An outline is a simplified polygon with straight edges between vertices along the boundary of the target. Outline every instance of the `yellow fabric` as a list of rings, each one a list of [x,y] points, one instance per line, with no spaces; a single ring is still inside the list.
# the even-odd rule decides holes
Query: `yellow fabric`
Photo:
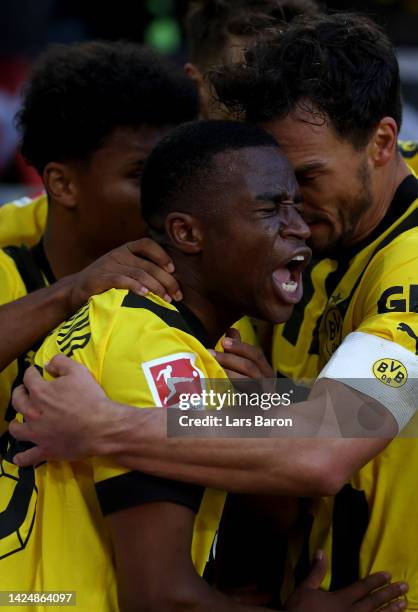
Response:
[[[309,272],[309,282],[307,282],[307,274],[304,275],[304,291],[305,295],[300,304],[295,307],[295,315],[287,322],[274,327],[272,347],[272,365],[276,371],[300,384],[311,385],[315,379],[320,370],[318,350],[319,346],[317,336],[319,321],[327,305],[329,298],[326,285],[332,278],[333,273],[338,274],[338,263],[326,257],[314,265]],[[414,174],[418,175],[418,143],[409,141],[398,141],[399,151]]]
[[[295,313],[288,322],[274,326],[272,346],[272,363],[274,370],[300,384],[310,385],[318,375],[319,352],[313,345],[314,331],[320,318],[324,311],[328,300],[328,296],[325,286],[327,279],[337,269],[337,262],[327,258],[320,261],[309,270],[311,289],[308,294],[306,280],[304,280],[304,286],[305,295],[301,303],[295,307]]]
[[[98,610],[102,612],[118,610],[114,569],[112,562],[112,547],[95,493],[95,483],[105,483],[109,487],[115,486],[112,480],[129,472],[107,458],[96,458],[77,463],[49,462],[38,466],[35,471],[36,492],[34,488],[25,519],[20,532],[28,531],[33,515],[34,497],[38,498],[33,527],[24,549],[0,560],[0,590],[77,590],[77,609],[83,612]],[[154,397],[146,374],[147,362],[181,353],[191,354],[204,377],[225,379],[226,375],[215,360],[195,337],[168,325],[155,314],[144,308],[126,307],[122,305],[128,291],[114,289],[93,298],[73,317],[54,331],[45,341],[35,357],[35,363],[42,368],[57,353],[64,353],[88,368],[110,398],[140,408],[155,405]],[[224,493],[207,489],[195,521],[192,550],[192,556],[197,572],[203,572],[221,516],[225,498]],[[16,541],[0,540],[0,556],[10,553]],[[11,481],[0,499],[5,507],[16,483]],[[147,299],[170,311],[177,310],[153,295]],[[4,462],[6,470],[17,471],[9,462]],[[50,610],[38,606],[35,610]]]
[[[22,244],[29,246],[34,246],[40,239],[44,231],[46,225],[47,211],[48,206],[47,201],[47,196],[44,194],[33,200],[26,198],[0,206],[0,247],[12,245],[20,246]]]
[[[324,550],[330,562],[329,570],[323,584],[323,588],[329,588],[332,580],[337,578],[336,564],[338,559],[344,558],[344,576],[350,554],[358,554],[360,577],[382,570],[390,571],[394,581],[403,580],[409,583],[408,610],[418,610],[418,558],[416,553],[418,545],[418,525],[415,514],[415,489],[418,460],[418,445],[416,440],[399,438],[391,442],[387,448],[357,473],[336,497],[321,498],[316,501],[313,511],[314,519],[309,545],[310,556],[318,549]],[[398,220],[372,243],[353,257],[348,268],[329,299],[319,330],[320,343],[319,370],[325,364],[347,335],[353,331],[366,332],[395,342],[414,354],[418,354],[418,341],[405,332],[405,323],[418,337],[418,286],[417,277],[418,239],[418,200],[415,200]],[[357,547],[352,532],[363,524],[362,513],[365,512],[364,531]],[[395,228],[408,218],[410,222],[410,228],[396,236]],[[417,437],[418,419],[416,415],[407,427]],[[339,544],[332,539],[337,531],[346,535],[345,542]],[[293,548],[291,555],[294,566],[297,556]],[[288,583],[285,592],[293,587]],[[381,249],[374,253],[381,244]]]
[[[26,289],[14,262],[4,251],[0,250],[0,306],[20,298],[26,295]],[[4,419],[7,408],[9,404],[12,386],[18,372],[17,361],[15,361],[11,364],[0,373],[0,435],[6,430],[7,426]]]

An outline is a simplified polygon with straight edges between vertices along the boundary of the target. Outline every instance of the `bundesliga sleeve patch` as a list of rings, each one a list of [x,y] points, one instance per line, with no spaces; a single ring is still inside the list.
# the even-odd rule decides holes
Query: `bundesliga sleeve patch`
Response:
[[[360,332],[354,332],[348,335],[321,372],[318,378],[326,378],[338,380],[362,393],[371,397],[387,408],[396,420],[401,431],[414,415],[418,407],[418,357],[397,343],[385,339],[371,334]]]
[[[142,367],[153,398],[157,406],[165,407],[177,405],[182,394],[202,394],[204,374],[195,364],[196,354],[187,352],[174,354],[142,363]]]

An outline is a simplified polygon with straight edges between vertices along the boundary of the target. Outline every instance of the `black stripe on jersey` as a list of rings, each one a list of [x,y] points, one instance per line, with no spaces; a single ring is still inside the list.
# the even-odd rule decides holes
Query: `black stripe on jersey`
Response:
[[[350,304],[350,303],[370,263],[377,253],[379,252],[397,238],[403,233],[418,226],[418,209],[415,209],[380,242],[369,258],[353,287],[348,297],[344,300],[335,304],[335,306],[341,314],[343,320]]]
[[[303,283],[303,295],[301,301],[295,306],[291,317],[285,324],[283,328],[282,335],[288,342],[294,346],[296,345],[305,314],[305,309],[313,296],[314,292],[314,289],[311,277],[313,266],[311,265],[310,267],[302,277]]]
[[[206,331],[200,321],[184,303],[180,303],[176,304],[177,311],[167,308],[156,303],[145,297],[139,296],[129,291],[122,303],[122,307],[133,308],[140,308],[145,309],[153,313],[170,326],[185,332],[193,336],[205,346],[209,348],[211,345]]]
[[[325,283],[326,291],[329,298],[348,269],[351,259],[363,249],[373,242],[404,214],[409,206],[418,198],[418,180],[412,175],[408,175],[399,186],[392,201],[388,212],[379,224],[365,240],[350,249],[344,249],[342,257],[336,257],[338,264],[337,270],[328,276]],[[369,263],[376,253],[382,249],[403,232],[418,226],[418,213],[416,209],[402,222],[395,228],[388,235],[377,247],[369,259]],[[319,331],[323,316],[322,314],[318,319],[313,333],[313,337],[309,353],[314,354],[319,354]],[[367,267],[368,263],[359,278],[349,297],[343,302],[336,304],[343,318],[348,306],[348,305]]]
[[[198,512],[205,488],[137,472],[128,472],[97,483],[95,486],[102,513],[106,515],[125,509],[147,503],[160,502],[170,502],[190,508],[194,513]]]
[[[24,246],[20,247],[12,246],[8,246],[3,249],[8,256],[12,258],[15,264],[25,286],[28,294],[38,289],[46,287],[46,285],[44,278],[40,269],[37,265],[33,257],[31,250]]]
[[[329,590],[334,591],[345,587],[358,580],[359,576],[360,549],[369,521],[369,510],[364,491],[355,490],[347,483],[334,499],[332,534],[331,584]]]
[[[327,277],[324,284],[327,297],[329,299],[337,286],[349,268],[350,259],[341,259],[337,261],[338,266],[335,271],[331,272]],[[308,353],[319,355],[319,332],[324,314],[322,313],[318,318],[315,325],[314,331],[313,331],[311,344]]]
[[[43,240],[41,240],[38,244],[34,246],[31,250],[35,263],[45,276],[49,284],[53,284],[56,280],[49,262],[46,256],[44,249]]]

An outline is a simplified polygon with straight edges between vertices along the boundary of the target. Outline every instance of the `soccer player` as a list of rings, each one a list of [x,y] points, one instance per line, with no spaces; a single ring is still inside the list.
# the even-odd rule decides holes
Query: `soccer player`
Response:
[[[125,407],[117,407],[118,419],[129,416],[130,427],[106,444],[110,431],[106,425],[99,434],[95,423],[116,408],[102,401],[95,417],[83,420],[82,427],[98,436],[95,443],[76,434],[84,452],[119,453],[124,464],[170,476],[175,472],[187,480],[240,490],[306,494],[313,479],[321,477],[328,485],[316,510],[310,542],[310,551],[322,541],[327,552],[332,551],[330,571],[324,585],[333,588],[391,562],[396,577],[412,577],[409,608],[418,608],[418,591],[412,578],[416,575],[415,522],[409,514],[414,505],[414,489],[416,444],[411,440],[388,441],[416,414],[416,390],[408,399],[402,393],[417,375],[416,339],[417,333],[416,276],[418,184],[397,152],[396,140],[401,118],[398,64],[392,47],[384,33],[367,19],[339,13],[293,24],[275,45],[258,46],[248,54],[245,74],[232,68],[217,85],[222,101],[243,110],[248,120],[260,123],[278,139],[295,169],[304,199],[304,214],[312,232],[311,244],[316,250],[333,254],[336,267],[327,285],[330,294],[327,303],[313,309],[309,300],[304,307],[300,336],[309,346],[295,350],[295,364],[300,364],[302,376],[341,379],[367,395],[380,384],[380,402],[395,419],[393,431],[383,438],[308,440],[214,441],[166,440],[163,415],[156,411],[144,417]],[[317,338],[317,356],[313,363],[308,356],[312,338]],[[49,453],[60,455],[45,424]],[[226,368],[227,356],[218,356]],[[349,549],[343,536],[350,534]],[[322,280],[321,269],[317,267],[319,284]],[[33,421],[33,431],[42,424]],[[37,442],[37,434],[28,435]]]
[[[249,2],[245,0],[193,0],[186,17],[186,30],[191,60],[185,66],[186,73],[195,83],[199,92],[201,117],[206,118],[228,117],[228,109],[220,103],[208,77],[213,69],[223,65],[243,63],[245,50],[249,48],[262,38],[266,39],[273,38],[297,17],[311,18],[319,14],[321,9],[316,0],[253,0]],[[399,142],[400,151],[413,171],[418,174],[418,151],[416,142]]]
[[[190,5],[186,18],[186,30],[191,61],[185,64],[186,73],[195,83],[199,92],[201,117],[213,119],[226,116],[227,112],[219,103],[207,75],[215,66],[238,63],[243,61],[245,48],[255,43],[256,39],[262,35],[267,35],[273,30],[283,29],[296,15],[314,16],[320,9],[314,0],[253,0],[249,2],[241,0],[193,0]]]
[[[144,235],[145,227],[140,215],[140,177],[145,159],[158,140],[173,126],[196,117],[198,104],[195,89],[184,74],[149,51],[131,44],[92,42],[51,48],[38,60],[26,89],[19,121],[22,137],[22,152],[43,178],[46,194],[41,200],[50,204],[45,234],[32,249],[12,247],[0,252],[0,328],[2,340],[0,351],[0,411],[2,419],[9,404],[11,386],[18,373],[18,364],[12,360],[27,350],[86,301],[89,296],[109,288],[123,286],[139,292],[144,290],[144,284],[163,296],[166,292],[158,282],[147,275],[148,263],[135,256],[142,253],[143,243],[134,243],[115,251],[96,263],[91,264],[105,252]],[[169,278],[166,272],[160,271],[159,279]],[[42,290],[20,299],[37,289]],[[167,265],[170,258],[164,256]]]
[[[126,290],[114,289],[92,298],[78,313],[50,334],[34,357],[35,364],[42,370],[54,355],[63,353],[87,367],[111,398],[141,408],[154,403],[165,406],[176,405],[182,392],[200,392],[204,379],[227,379],[210,350],[224,331],[245,312],[276,322],[288,317],[301,292],[300,275],[311,254],[304,242],[310,231],[295,209],[299,191],[292,170],[273,137],[258,128],[241,122],[193,122],[175,129],[151,154],[145,166],[142,183],[142,212],[146,221],[172,255],[179,280],[184,288],[184,300],[175,307],[152,294],[144,298]],[[0,583],[11,590],[75,590],[81,610],[117,610],[145,610],[246,611],[268,609],[237,603],[211,588],[198,576],[204,569],[221,515],[225,493],[160,479],[120,468],[114,460],[100,458],[79,462],[47,462],[20,474],[12,459],[19,445],[9,436],[3,464],[4,473],[19,480],[4,484],[10,500],[0,520],[0,533],[6,532],[6,515],[15,518],[7,523],[8,537],[0,538]],[[380,587],[386,578],[380,574],[334,595],[301,588],[286,609],[318,611],[371,610],[401,594],[404,584],[392,585],[363,597],[372,584]],[[168,376],[175,379],[174,391],[167,383]],[[294,283],[296,291],[287,291],[287,285]],[[399,602],[385,607],[393,612]],[[248,274],[238,273],[244,263]],[[74,571],[74,564],[81,563],[81,571]]]

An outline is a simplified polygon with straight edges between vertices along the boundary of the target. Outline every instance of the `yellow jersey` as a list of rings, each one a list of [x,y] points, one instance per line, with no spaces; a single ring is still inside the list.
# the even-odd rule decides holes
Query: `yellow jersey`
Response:
[[[28,246],[34,246],[40,240],[45,228],[46,224],[48,203],[46,193],[34,199],[24,198],[0,206],[0,247],[25,244]]]
[[[346,270],[332,292],[320,322],[318,367],[322,369],[320,376],[345,380],[353,387],[368,394],[369,382],[377,379],[383,403],[393,413],[401,428],[410,420],[405,432],[417,433],[418,417],[414,415],[418,407],[416,395],[406,397],[404,391],[413,379],[418,376],[418,182],[411,174],[399,186],[387,215],[366,242],[346,254]],[[418,559],[416,553],[418,542],[418,524],[415,518],[415,484],[418,465],[418,445],[414,439],[397,438],[381,453],[353,476],[348,484],[334,497],[324,497],[315,501],[311,517],[306,521],[304,552],[296,562],[295,548],[291,553],[296,576],[302,567],[306,568],[316,549],[324,550],[329,560],[329,570],[323,584],[323,588],[335,590],[375,571],[388,570],[394,579],[409,582],[408,610],[418,610]],[[286,594],[295,586],[288,584]]]
[[[291,317],[287,322],[274,326],[271,358],[273,367],[279,376],[290,378],[297,383],[308,386],[312,385],[320,370],[319,347],[319,330],[324,312],[328,302],[334,290],[347,271],[350,264],[350,256],[337,259],[325,258],[313,261],[303,276],[304,293],[301,301],[295,307]],[[414,142],[399,141],[398,145],[401,155],[414,173],[418,175],[418,143]]]
[[[33,469],[19,470],[10,462],[19,445],[7,433],[3,438],[2,476],[0,482],[4,492],[0,495],[4,512],[0,513],[0,545],[0,590],[69,590],[77,592],[77,607],[82,612],[117,610],[116,576],[112,558],[112,546],[103,515],[150,501],[168,501],[188,506],[196,511],[192,548],[192,557],[197,571],[202,574],[209,556],[224,505],[225,493],[208,489],[202,494],[201,488],[148,476],[121,468],[111,459],[99,458],[71,463],[61,462],[47,462]],[[168,406],[177,402],[178,387],[170,388],[170,377],[181,379],[186,388],[196,393],[205,378],[226,379],[225,373],[206,348],[208,342],[201,324],[184,305],[173,306],[154,296],[140,297],[123,290],[113,289],[93,298],[71,318],[50,334],[36,354],[33,362],[41,369],[55,354],[62,353],[85,365],[112,400],[141,408],[155,405]],[[3,519],[6,514],[11,518],[6,526]],[[48,606],[38,606],[35,610],[49,610]]]
[[[55,280],[43,250],[42,242],[31,248],[24,246],[19,247],[13,246],[0,249],[0,306],[21,298],[33,291],[47,286]],[[26,364],[25,355],[14,361],[0,373],[0,436],[7,427],[6,422],[13,418],[13,412],[10,402],[11,391],[14,385],[20,384]]]

